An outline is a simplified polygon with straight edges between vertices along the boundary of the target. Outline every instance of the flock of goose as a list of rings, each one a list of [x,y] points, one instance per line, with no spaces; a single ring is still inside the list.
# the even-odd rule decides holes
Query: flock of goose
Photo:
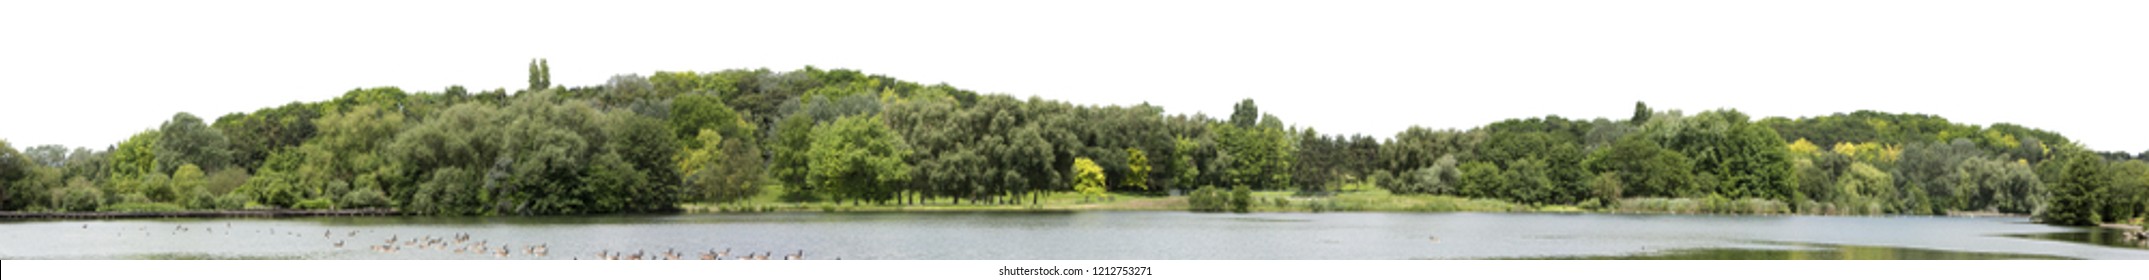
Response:
[[[398,253],[405,250],[430,250],[455,254],[491,255],[496,258],[507,258],[515,256],[525,256],[544,258],[550,255],[549,244],[543,243],[518,247],[503,243],[495,245],[488,240],[478,239],[474,241],[472,235],[465,233],[457,233],[447,236],[435,236],[403,237],[399,234],[392,235],[379,244],[367,246],[369,250],[376,253]],[[601,250],[587,260],[769,260],[774,256],[773,252],[749,252],[742,255],[733,254],[730,247],[720,251],[715,249],[697,253],[670,249],[652,254],[644,250],[638,249],[631,253],[625,251]],[[324,239],[333,241],[330,245],[337,250],[344,250],[347,245],[356,246],[338,238],[335,230],[323,230],[319,236]],[[280,232],[273,227],[253,231],[271,236],[289,236],[303,238],[311,235],[288,230]],[[805,260],[805,254],[802,249],[778,258],[784,260]],[[177,224],[169,233],[175,235],[192,231],[197,228]],[[357,238],[361,231],[349,230],[340,235],[345,238]],[[229,236],[235,229],[227,222],[221,234]],[[150,233],[145,225],[136,229],[147,237]],[[200,227],[211,234],[219,233],[214,227]],[[83,224],[82,229],[90,229],[89,224]],[[127,233],[123,230],[117,235],[122,237]],[[569,259],[582,260],[581,256]],[[693,258],[689,258],[688,254],[694,254]]]
[[[670,249],[650,256],[640,249],[632,254],[627,254],[623,251],[617,252],[606,250],[598,252],[593,259],[602,260],[685,260],[685,253]],[[726,248],[722,251],[711,249],[706,252],[698,253],[697,260],[769,260],[773,252],[751,253],[734,256],[730,248]],[[782,260],[804,260],[804,250],[782,256]]]

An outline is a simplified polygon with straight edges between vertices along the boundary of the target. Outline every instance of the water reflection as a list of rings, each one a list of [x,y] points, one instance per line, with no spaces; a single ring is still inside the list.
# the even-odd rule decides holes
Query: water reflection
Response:
[[[2103,228],[2091,228],[2080,231],[2054,232],[2006,235],[2011,237],[2079,243],[2121,248],[2144,249],[2149,249],[2149,240],[2128,239],[2125,231]]]

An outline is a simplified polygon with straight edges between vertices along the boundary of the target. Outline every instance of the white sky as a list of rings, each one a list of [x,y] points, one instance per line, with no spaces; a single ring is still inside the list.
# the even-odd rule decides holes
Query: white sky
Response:
[[[1410,125],[1467,128],[1506,118],[1547,115],[1624,118],[1638,99],[1660,109],[1736,108],[1757,116],[1806,116],[1865,109],[1936,114],[1967,123],[2011,122],[2058,131],[2100,150],[2149,150],[2149,119],[2142,118],[2149,91],[2149,1],[1584,1],[1307,1],[1303,2],[1021,1],[910,2],[876,1],[781,1],[770,3],[599,1],[582,2],[306,1],[4,1],[0,8],[0,136],[20,148],[41,144],[105,147],[184,111],[208,118],[296,101],[320,101],[357,87],[398,86],[411,91],[435,91],[455,83],[478,89],[523,87],[529,58],[550,58],[556,84],[595,85],[615,74],[676,70],[851,68],[915,81],[1090,104],[1151,102],[1173,113],[1205,112],[1221,118],[1239,98],[1254,97],[1264,111],[1326,133],[1363,133],[1385,138]]]

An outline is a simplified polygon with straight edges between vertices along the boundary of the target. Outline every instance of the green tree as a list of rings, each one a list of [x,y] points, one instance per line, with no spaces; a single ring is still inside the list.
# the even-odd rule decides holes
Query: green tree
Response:
[[[735,139],[726,139],[713,129],[702,129],[695,144],[689,144],[699,148],[688,148],[680,153],[679,172],[687,176],[685,181],[690,188],[700,194],[697,198],[702,201],[715,202],[730,202],[748,198],[758,193],[759,187],[755,184],[759,177],[762,165],[760,161],[759,152]]]
[[[105,201],[105,196],[103,192],[88,180],[82,177],[74,177],[68,181],[67,186],[53,196],[54,200],[51,204],[56,210],[71,211],[90,211],[101,207]]]
[[[1644,102],[1637,101],[1635,105],[1633,116],[1629,119],[1629,123],[1636,125],[1647,123],[1652,116],[1653,112]]]
[[[1877,201],[1888,201],[1897,198],[1897,191],[1894,187],[1894,181],[1891,175],[1873,166],[1861,162],[1852,164],[1848,172],[1840,176],[1836,185],[1841,188],[1841,192],[1851,197],[1873,199]]]
[[[1178,136],[1174,141],[1174,153],[1177,159],[1172,162],[1172,168],[1178,172],[1173,175],[1174,187],[1190,187],[1195,184],[1200,176],[1200,167],[1196,165],[1194,154],[1199,148],[1198,144],[1184,136]]]
[[[1503,192],[1495,197],[1506,199],[1517,202],[1535,204],[1558,203],[1564,202],[1559,196],[1559,187],[1551,177],[1551,168],[1549,164],[1535,158],[1519,160],[1513,163],[1506,169],[1502,171]]]
[[[879,202],[892,198],[889,191],[894,189],[895,185],[907,179],[910,167],[904,160],[910,152],[901,139],[884,125],[879,115],[869,116],[846,116],[829,123],[815,126],[812,135],[812,144],[808,155],[810,166],[807,181],[818,188],[829,190],[839,197],[853,201],[864,200]]]
[[[773,133],[771,147],[771,175],[784,183],[787,199],[796,201],[810,200],[819,190],[807,180],[811,161],[810,153],[813,140],[811,132],[816,125],[810,116],[800,115],[792,115],[783,119]]]
[[[1788,199],[1792,195],[1790,168],[1785,140],[1769,127],[1749,122],[1746,115],[1735,110],[1708,111],[1686,119],[1677,129],[1667,130],[1657,134],[1666,145],[1692,158],[1696,173],[1707,172],[1715,175],[1721,181],[1712,183],[1718,188],[1702,190],[1732,198],[1745,198]]]
[[[2108,220],[2119,221],[2142,216],[2144,209],[2149,209],[2149,201],[2145,201],[2144,195],[2149,195],[2149,162],[2138,160],[2128,160],[2109,164],[2108,174],[2110,182],[2102,196],[2103,200],[2100,212],[2100,216]]]
[[[156,143],[160,137],[160,133],[155,130],[150,130],[139,133],[120,143],[113,149],[111,157],[111,166],[108,173],[114,178],[125,178],[130,179],[142,174],[156,173]]]
[[[2075,152],[2065,156],[2061,170],[2051,188],[2053,198],[2039,217],[2040,222],[2054,224],[2083,226],[2096,224],[2104,218],[2097,213],[2101,206],[2101,198],[2110,179],[2106,172],[2105,162],[2094,155],[2081,152]]]
[[[191,114],[182,112],[175,115],[160,127],[161,132],[154,146],[155,172],[166,174],[185,164],[194,164],[211,170],[220,169],[230,162],[228,141],[222,132],[208,126],[199,118]]]
[[[2043,184],[2025,162],[2008,162],[1992,158],[1970,158],[1958,163],[1951,179],[1957,185],[1969,190],[1962,203],[1964,210],[1993,211],[2006,213],[2029,214],[2039,205],[2044,204]]]
[[[1604,205],[1609,205],[1617,203],[1622,196],[1625,186],[1619,175],[1616,171],[1600,173],[1592,178],[1588,185],[1591,191],[1591,199],[1595,200]]]
[[[300,144],[315,133],[314,120],[322,114],[313,104],[293,102],[281,106],[261,109],[249,114],[234,113],[219,117],[212,126],[220,131],[228,138],[233,161],[238,166],[251,170],[255,169],[275,151]]]
[[[1105,183],[1105,176],[1101,168],[1089,158],[1083,157],[1075,160],[1072,167],[1076,175],[1075,180],[1074,187],[1077,192],[1084,195],[1084,200],[1088,201],[1090,197],[1104,195],[1108,189]]]
[[[1912,192],[1922,192],[1924,197],[1928,198],[1933,207],[1944,209],[1965,209],[1971,186],[1958,184],[1962,181],[1953,179],[1964,175],[1955,174],[1960,171],[1959,165],[1969,160],[1985,157],[1985,151],[1980,149],[1968,139],[1957,138],[1947,144],[1919,142],[1905,145],[1902,153],[1895,166],[1894,174],[1899,188],[1905,188],[1901,192],[1908,194]]]
[[[32,172],[31,166],[35,165],[29,157],[19,152],[3,139],[0,139],[0,205],[11,206],[6,209],[19,209],[19,203],[11,197],[18,196],[20,192],[28,191],[28,188],[20,188],[17,184],[29,185],[21,181],[30,176]]]
[[[1149,190],[1149,175],[1152,169],[1146,153],[1139,149],[1131,148],[1127,148],[1128,157],[1127,164],[1130,170],[1124,185],[1145,191]]]
[[[755,133],[758,129],[741,115],[725,104],[717,97],[703,94],[689,94],[675,97],[671,104],[671,112],[668,120],[675,139],[686,144],[686,148],[698,148],[696,139],[702,130],[713,130],[726,139],[740,139],[745,142],[755,138]]]
[[[1234,126],[1240,128],[1253,128],[1257,123],[1258,119],[1261,115],[1258,108],[1251,98],[1247,98],[1234,105],[1233,112],[1230,117],[1229,123]]]
[[[551,82],[549,72],[549,65],[547,61],[543,59],[534,59],[529,66],[529,85],[528,89],[533,91],[551,88]]]
[[[1608,173],[1619,177],[1622,186],[1628,187],[1621,194],[1654,197],[1672,197],[1695,193],[1690,182],[1692,180],[1691,163],[1688,158],[1679,152],[1663,148],[1653,140],[1639,135],[1631,135],[1621,139],[1608,148],[1598,149],[1590,154],[1581,165],[1589,171],[1604,174]]]
[[[206,188],[206,174],[197,166],[193,164],[186,164],[179,167],[171,176],[171,183],[173,191],[177,194],[182,205],[194,209],[213,208],[213,197]]]
[[[1405,172],[1395,178],[1397,182],[1389,188],[1391,192],[1402,193],[1431,194],[1444,195],[1455,194],[1462,181],[1462,171],[1458,168],[1456,160],[1451,156],[1444,156],[1434,162],[1433,165]]]
[[[1462,196],[1471,197],[1492,197],[1498,195],[1506,183],[1501,170],[1498,166],[1489,162],[1477,161],[1472,161],[1459,166],[1462,173],[1462,183],[1459,192]]]
[[[39,145],[27,148],[21,151],[21,154],[29,159],[33,166],[41,166],[57,168],[63,166],[68,160],[67,156],[69,151],[66,147],[59,145]]]

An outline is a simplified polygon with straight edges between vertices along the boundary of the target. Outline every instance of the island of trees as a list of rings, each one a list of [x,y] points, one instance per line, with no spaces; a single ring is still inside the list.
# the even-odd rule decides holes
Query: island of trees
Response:
[[[1324,134],[1260,111],[1253,100],[1239,100],[1230,116],[1172,115],[1151,104],[1100,106],[968,91],[943,84],[927,85],[849,70],[674,72],[615,76],[603,85],[572,87],[551,84],[548,64],[533,60],[527,89],[472,91],[456,85],[437,92],[409,92],[396,88],[359,88],[327,101],[299,102],[206,120],[186,112],[102,150],[43,145],[20,149],[0,140],[0,211],[177,211],[191,209],[328,209],[391,208],[413,213],[448,215],[532,215],[671,211],[686,203],[726,203],[774,193],[783,200],[832,204],[1034,204],[1047,194],[1075,192],[1087,200],[1116,194],[1157,197],[1185,191],[1187,208],[1204,211],[1246,211],[1252,190],[1315,198],[1368,189],[1396,195],[1496,200],[1517,205],[1686,212],[1787,213],[1839,215],[1985,213],[2032,214],[2045,223],[2076,225],[2126,221],[2149,213],[2149,156],[2090,150],[2057,133],[2004,123],[1987,126],[1955,123],[1938,116],[1865,111],[1801,118],[1757,118],[1729,109],[1690,113],[1654,110],[1639,102],[1628,119],[1571,119],[1554,116],[1511,119],[1465,130],[1412,127],[1390,137]]]

